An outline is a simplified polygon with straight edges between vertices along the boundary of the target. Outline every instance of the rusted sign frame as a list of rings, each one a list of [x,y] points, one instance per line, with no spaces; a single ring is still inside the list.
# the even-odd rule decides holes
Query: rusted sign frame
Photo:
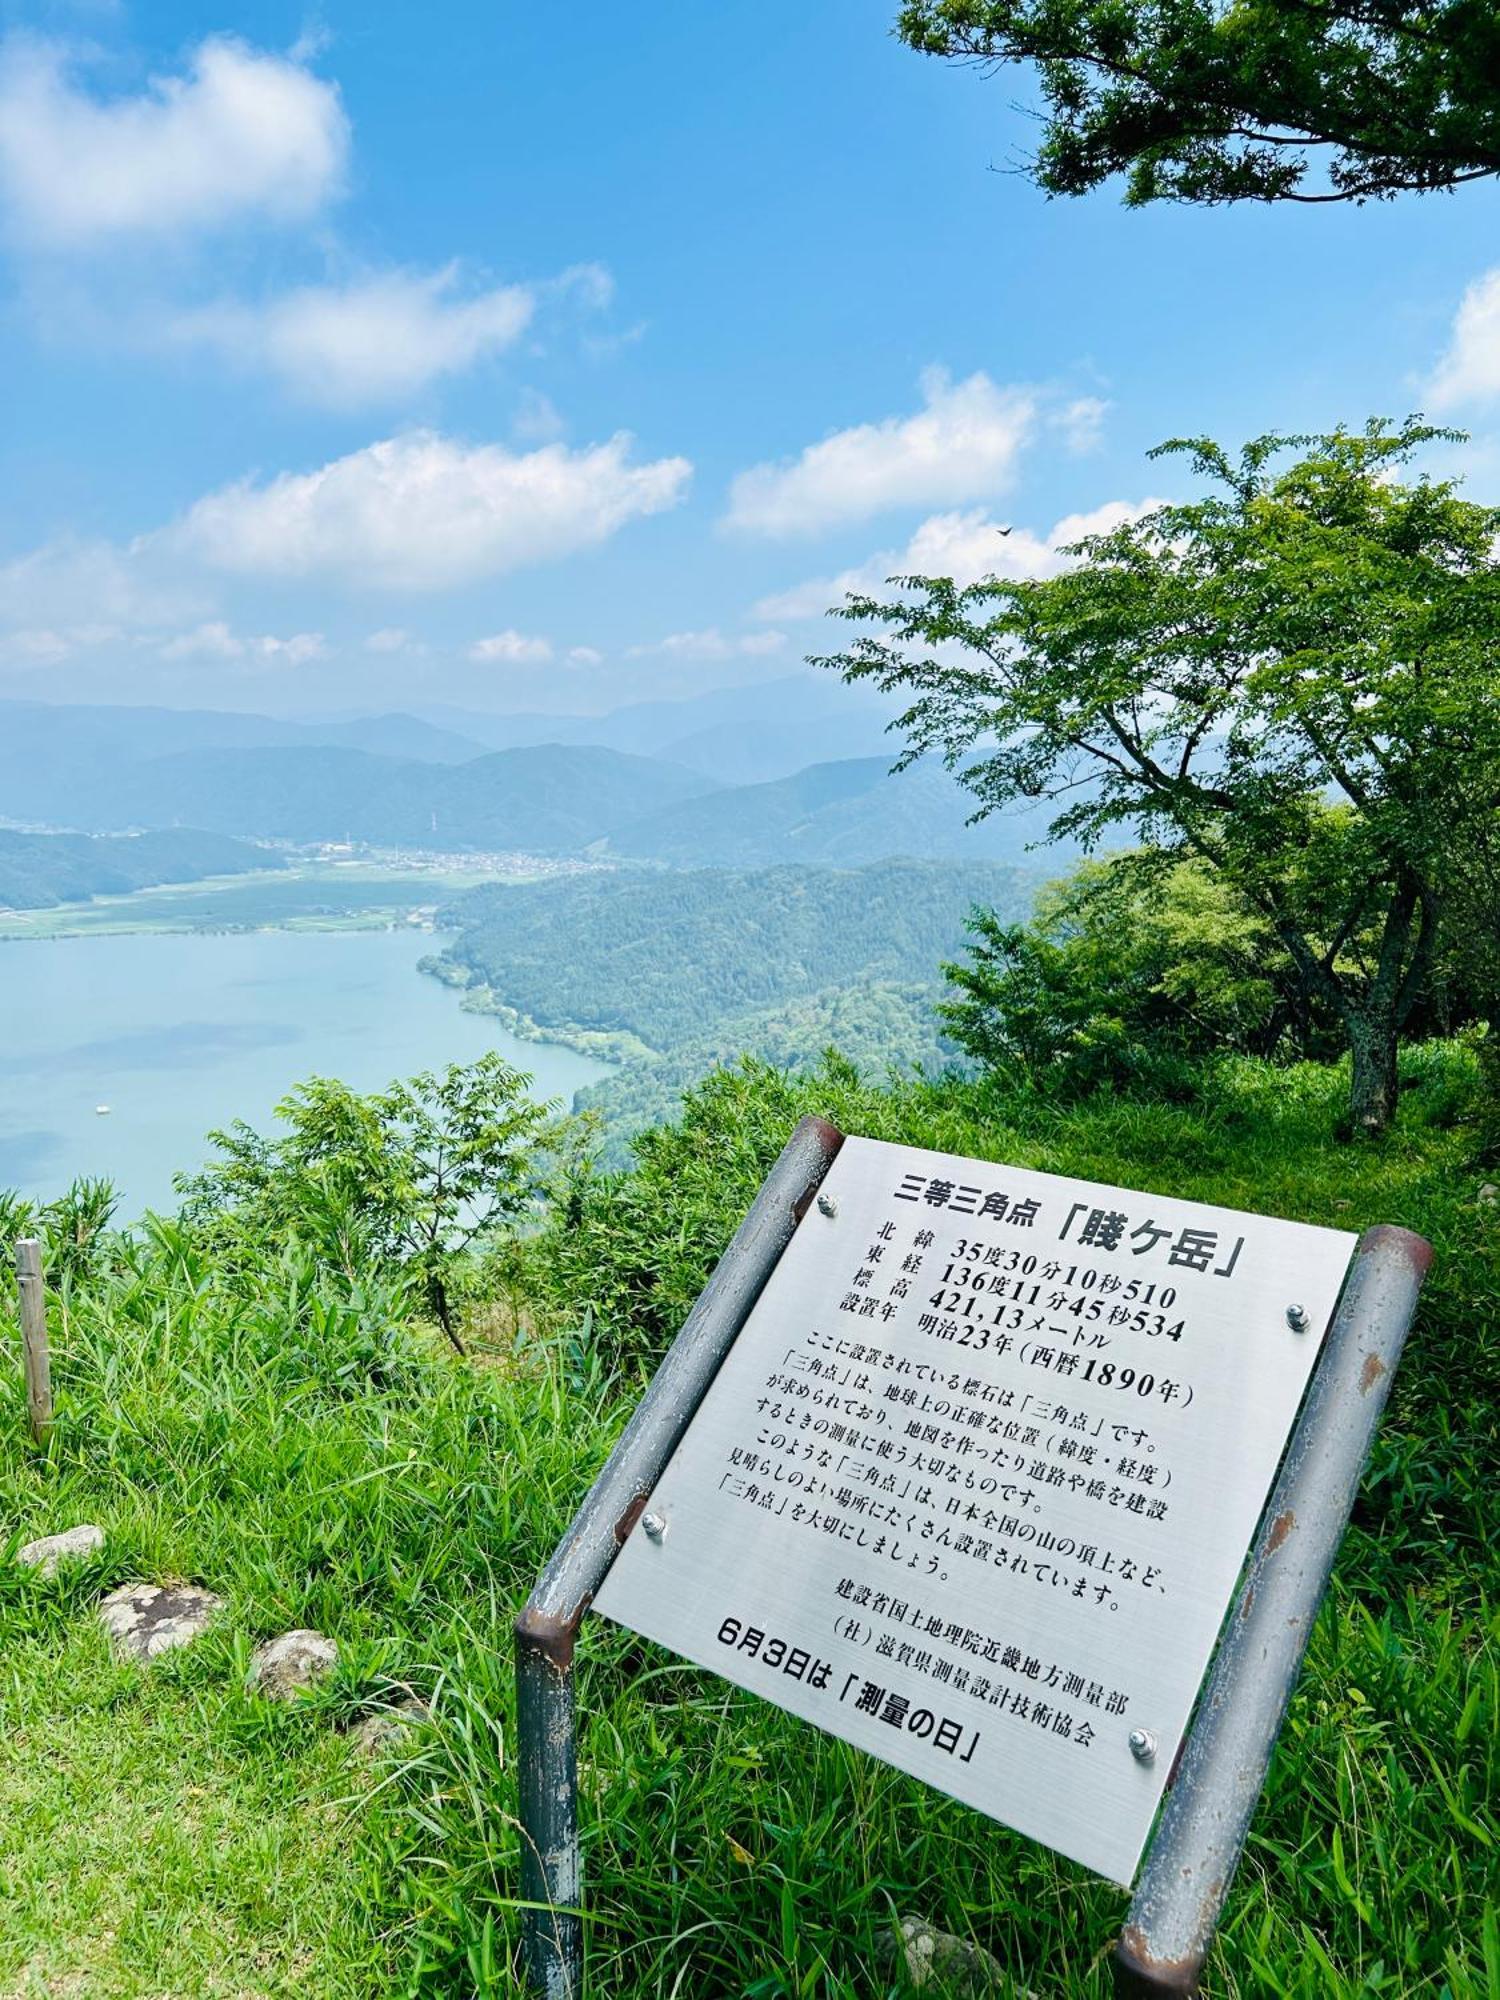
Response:
[[[1362,1236],[1258,1534],[1246,1577],[1224,1630],[1115,1950],[1115,1985],[1122,2000],[1194,1994],[1233,1875],[1432,1255],[1429,1244],[1404,1229],[1381,1226]],[[841,1146],[844,1136],[824,1119],[804,1118],[778,1159],[516,1622],[517,1739],[522,1847],[523,1940],[528,1992],[537,2000],[582,2000],[584,1955],[578,1834],[574,1646],[582,1618]]]

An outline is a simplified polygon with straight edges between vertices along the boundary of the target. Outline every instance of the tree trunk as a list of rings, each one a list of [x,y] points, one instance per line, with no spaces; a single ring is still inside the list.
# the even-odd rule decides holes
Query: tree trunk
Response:
[[[446,1285],[441,1274],[435,1271],[428,1274],[427,1285],[430,1303],[444,1333],[459,1355],[467,1357],[467,1349],[458,1331]]]
[[[1352,1055],[1351,1122],[1355,1135],[1376,1137],[1385,1132],[1394,1114],[1397,1094],[1397,1029],[1393,1019],[1372,1019],[1369,1015],[1347,1014],[1346,1024]]]

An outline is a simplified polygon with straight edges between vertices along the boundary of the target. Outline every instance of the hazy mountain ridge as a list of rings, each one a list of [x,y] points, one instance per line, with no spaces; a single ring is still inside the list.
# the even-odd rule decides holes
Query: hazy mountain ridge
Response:
[[[308,843],[351,841],[376,845],[462,850],[521,850],[569,854],[605,837],[618,825],[713,788],[713,781],[680,767],[587,746],[552,746],[493,753],[457,765],[406,761],[353,749],[318,747],[197,750],[118,766],[66,804],[75,819],[98,831],[190,823],[224,833]]]
[[[608,849],[622,856],[685,865],[740,867],[795,862],[819,866],[856,867],[900,855],[936,860],[1025,862],[1028,844],[1045,836],[1046,812],[997,814],[971,825],[974,800],[934,758],[892,775],[889,755],[815,765],[784,780],[723,790],[673,805],[612,835]]]
[[[689,765],[727,783],[741,784],[778,779],[816,762],[874,754],[883,748],[893,705],[865,690],[854,690],[827,676],[798,673],[768,682],[708,689],[694,696],[631,703],[601,715],[581,716],[530,713],[504,716],[439,706],[422,711],[439,726],[496,749],[535,746],[544,743],[587,743]]]
[[[228,750],[334,747],[424,762],[455,763],[484,754],[484,746],[414,715],[374,715],[324,723],[292,721],[241,712],[4,701],[0,703],[0,816],[67,821],[68,809],[97,784],[106,783],[124,767],[171,755]]]
[[[234,714],[0,704],[0,820],[94,833],[191,826],[254,839],[461,851],[519,850],[557,856],[582,854],[682,867],[859,866],[890,858],[1017,861],[1046,829],[1042,808],[967,824],[973,800],[934,758],[893,776],[879,716],[869,709],[829,710],[841,691],[804,677],[753,689],[717,690],[691,701],[644,703],[598,718],[475,718],[499,734],[552,728],[617,737],[616,742],[546,740],[487,750],[456,731],[397,715],[313,726]],[[778,771],[750,782],[724,782],[708,773],[711,767]],[[815,746],[829,738],[841,752],[860,746],[874,736],[875,755],[816,757]],[[682,751],[687,762],[635,746],[664,744]],[[807,759],[788,771],[779,766],[792,753]]]

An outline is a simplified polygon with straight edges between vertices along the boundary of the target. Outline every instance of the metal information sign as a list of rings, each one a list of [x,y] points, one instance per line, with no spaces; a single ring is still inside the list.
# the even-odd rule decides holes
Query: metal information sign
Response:
[[[1352,1234],[852,1137],[845,1141],[602,1584],[595,1609],[1124,1885],[1131,1883],[1206,1666],[1350,1261]]]

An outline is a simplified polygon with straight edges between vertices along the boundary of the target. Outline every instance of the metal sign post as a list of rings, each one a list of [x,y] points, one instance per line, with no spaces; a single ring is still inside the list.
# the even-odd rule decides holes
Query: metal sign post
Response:
[[[651,1491],[843,1143],[843,1135],[828,1122],[808,1116],[799,1123],[654,1377],[605,1466],[516,1621],[517,1713],[525,1950],[530,1991],[541,2000],[577,2000],[582,1990],[583,1941],[580,1899],[573,1650],[582,1616],[641,1512]]]
[[[584,1611],[610,1578],[602,1597],[609,1615],[650,1633],[663,1617],[681,1616],[683,1603],[702,1596],[691,1587],[693,1565],[704,1553],[695,1543],[718,1535],[699,1517],[722,1502],[725,1483],[710,1447],[725,1408],[736,1408],[748,1359],[773,1348],[779,1355],[809,1319],[810,1300],[824,1302],[816,1309],[816,1324],[826,1326],[827,1252],[821,1246],[841,1235],[865,1241],[865,1220],[893,1155],[895,1165],[924,1168],[935,1180],[906,1175],[898,1200],[914,1202],[920,1185],[923,1216],[949,1207],[956,1218],[1007,1213],[1001,1191],[984,1198],[978,1188],[955,1187],[951,1174],[971,1163],[855,1141],[839,1161],[837,1173],[819,1194],[834,1164],[843,1136],[817,1119],[802,1121],[642,1400],[590,1496],[551,1561],[517,1624],[519,1794],[523,1824],[523,1901],[528,1990],[540,2000],[581,2000],[583,1945],[576,1808],[572,1646]],[[1224,1621],[1215,1668],[1190,1731],[1182,1736],[1197,1675],[1208,1657],[1215,1625],[1204,1626],[1198,1610],[1197,1663],[1177,1696],[1176,1716],[1167,1716],[1172,1738],[1163,1747],[1162,1769],[1170,1762],[1172,1748],[1182,1741],[1179,1778],[1149,1844],[1131,1913],[1116,1953],[1117,1988],[1125,1995],[1193,1993],[1351,1505],[1367,1450],[1382,1409],[1431,1251],[1408,1231],[1375,1229],[1360,1241],[1259,1534],[1245,1583],[1230,1617]],[[1338,1281],[1328,1279],[1330,1256],[1341,1274],[1352,1238],[1177,1204],[1176,1217],[1158,1200],[1135,1242],[1121,1247],[1125,1214],[1112,1213],[1113,1236],[1104,1246],[1127,1282],[1148,1267],[1140,1260],[1144,1249],[1166,1261],[1167,1223],[1184,1225],[1170,1276],[1182,1287],[1189,1319],[1182,1356],[1197,1347],[1198,1388],[1210,1400],[1200,1406],[1210,1415],[1218,1398],[1216,1423],[1239,1427],[1242,1390],[1244,1421],[1251,1421],[1251,1403],[1262,1401],[1258,1447],[1263,1467],[1247,1508],[1244,1468],[1237,1468],[1223,1483],[1222,1508],[1225,1524],[1238,1519],[1238,1548],[1242,1551],[1275,1462],[1266,1452],[1286,1439],[1296,1400],[1287,1401],[1287,1369],[1296,1369],[1287,1329],[1299,1337],[1312,1323],[1300,1305],[1275,1307],[1279,1336],[1267,1322],[1267,1270],[1304,1268],[1306,1280],[1321,1288],[1321,1303],[1311,1297],[1318,1329],[1326,1322]],[[840,1342],[843,1351],[863,1355],[876,1369],[874,1380],[887,1382],[883,1406],[894,1396],[913,1400],[895,1379],[930,1374],[929,1361],[934,1353],[956,1360],[958,1347],[984,1350],[992,1379],[1044,1384],[1053,1365],[1072,1379],[1072,1393],[1099,1373],[1111,1396],[1128,1385],[1135,1390],[1132,1403],[1159,1377],[1138,1372],[1129,1364],[1134,1347],[1154,1357],[1171,1343],[1184,1340],[1181,1323],[1132,1327],[1143,1316],[1133,1309],[1114,1320],[1117,1334],[1106,1339],[1098,1331],[1100,1313],[1092,1291],[1072,1307],[1094,1333],[1076,1332],[1069,1359],[1050,1345],[1031,1351],[997,1332],[981,1334],[975,1299],[955,1322],[942,1318],[947,1294],[930,1302],[939,1311],[922,1315],[905,1281],[889,1283],[889,1298],[900,1302],[879,1307],[889,1330],[874,1330],[856,1343]],[[1148,1776],[1157,1746],[1146,1729],[1132,1729],[1124,1774],[1118,1765],[1097,1767],[1118,1800],[1119,1830],[1112,1844],[1096,1851],[1116,1857],[1099,1871],[1129,1881],[1161,1789],[1160,1772]],[[926,1745],[887,1750],[883,1741],[867,1743],[898,1764],[915,1754],[917,1763],[905,1763],[923,1776],[991,1811],[992,1816],[1025,1825],[1049,1844],[1068,1848],[1067,1831],[1038,1820],[1035,1793],[1016,1794],[998,1803],[988,1780],[979,1779],[980,1761],[959,1775],[956,1764],[972,1759],[981,1734],[974,1733],[965,1757],[944,1760],[954,1765],[954,1776],[938,1775],[920,1761]],[[868,1736],[878,1737],[852,1708],[831,1715],[824,1705],[844,1698],[826,1670],[817,1678],[810,1672],[784,1694],[776,1690],[781,1705],[807,1714],[852,1741],[863,1728]],[[1088,1184],[994,1169],[996,1175],[1011,1172],[1013,1184],[1027,1183],[1022,1192],[1042,1198],[1024,1203],[1026,1235],[1005,1238],[1007,1244],[1027,1242],[1038,1219],[1047,1224],[1051,1203],[1091,1193]],[[1014,1776],[1014,1759],[1009,1753],[998,1768],[989,1747],[994,1727],[1011,1730],[1005,1698],[987,1677],[970,1691],[988,1690],[989,1706],[974,1713],[1005,1718],[984,1725],[984,1754],[1002,1789]],[[1248,1283],[1255,1352],[1236,1356],[1222,1347],[1235,1322],[1224,1318],[1232,1288]],[[1057,1477],[1045,1484],[1053,1500],[1030,1496],[1034,1516],[1049,1507],[1103,1505],[1104,1487],[1071,1481],[1072,1501],[1065,1497]],[[1191,1551],[1195,1531],[1190,1511],[1182,1529],[1173,1530],[1169,1509],[1155,1510],[1156,1526],[1142,1525],[1142,1507],[1120,1511],[1116,1540],[1128,1518],[1150,1537],[1186,1535],[1182,1551]],[[1205,1582],[1216,1563],[1214,1624],[1228,1602],[1237,1563],[1225,1564],[1224,1537],[1204,1551]],[[1037,1629],[1067,1604],[1070,1593],[1057,1591],[1058,1574],[1050,1558],[1046,1598],[1028,1597],[1023,1616]],[[1155,1421],[1164,1453],[1156,1466],[1173,1461],[1172,1426],[1182,1414],[1181,1395],[1161,1400]],[[652,1497],[672,1461],[664,1489],[683,1488],[699,1495],[675,1529],[663,1518],[675,1512]],[[1210,1258],[1200,1255],[1212,1232],[1202,1226],[1227,1220],[1246,1231],[1231,1254],[1227,1239],[1208,1276]],[[710,1658],[692,1622],[655,1631],[690,1657]],[[880,1715],[887,1724],[898,1708],[920,1738],[936,1727],[929,1712],[903,1699]],[[1019,1588],[1030,1591],[1042,1572],[1033,1564],[1020,1560],[1015,1542],[1010,1557],[997,1556],[995,1567],[1027,1579]],[[816,1198],[828,1239],[801,1234],[783,1264],[798,1223]],[[848,1293],[838,1308],[866,1324],[876,1310],[872,1293]],[[1126,1296],[1120,1280],[1093,1269],[1101,1254],[1092,1250],[1087,1278],[1070,1278],[1069,1283],[1112,1288],[1117,1298]],[[807,1522],[807,1509],[790,1512],[785,1498],[775,1501],[773,1512],[799,1538],[818,1520]],[[973,1586],[955,1574],[948,1589],[962,1591],[963,1602],[995,1598],[982,1570]],[[776,1679],[807,1663],[807,1654],[765,1648],[765,1665],[785,1663]],[[1040,1730],[1025,1732],[1023,1756],[1044,1761],[1055,1754]],[[977,1466],[985,1457],[977,1428],[961,1475],[972,1490]],[[1111,1645],[1117,1651],[1128,1620],[1138,1652],[1146,1627],[1128,1610]],[[962,1255],[977,1249],[972,1239],[986,1225],[965,1220],[947,1226],[962,1231]],[[806,1362],[809,1373],[796,1378],[823,1397],[813,1378],[826,1379],[828,1359]],[[1001,1531],[1035,1543],[1039,1528],[1001,1524]],[[863,1345],[864,1338],[920,1358],[904,1361],[889,1351],[877,1356]],[[1089,1214],[1075,1201],[1062,1227],[1048,1232],[1067,1240],[1077,1213]],[[952,1253],[936,1246],[924,1223],[919,1240],[936,1260]],[[940,1546],[950,1538],[934,1519],[928,1522],[929,1546]],[[1169,1569],[1147,1572],[1164,1579],[1158,1590],[1172,1584],[1165,1542],[1154,1545]],[[1196,1576],[1183,1578],[1185,1609],[1195,1589],[1201,1606],[1203,1594]],[[727,1668],[731,1678],[745,1678],[761,1668],[736,1661]],[[988,1297],[982,1325],[1001,1322],[1004,1314]],[[756,1587],[765,1587],[765,1567],[745,1578],[753,1600]],[[881,1547],[867,1554],[887,1561],[895,1553],[881,1535]],[[1013,1278],[994,1286],[1003,1300],[1021,1282]],[[863,1411],[868,1428],[887,1423],[872,1407]],[[1100,1568],[1107,1570],[1113,1559],[1107,1551],[1090,1549]],[[1058,1439],[1060,1454],[1075,1464],[1075,1445]],[[941,1729],[957,1732],[956,1721],[938,1729],[937,1749],[950,1750]],[[1049,1530],[1043,1547],[1066,1552]],[[1092,1626],[1081,1606],[1074,1613],[1075,1625]],[[1305,1381],[1315,1332],[1300,1365]],[[947,1572],[933,1576],[928,1589],[936,1593]],[[861,1273],[862,1283],[882,1269],[875,1249],[876,1268]],[[1016,1259],[1009,1246],[989,1261]],[[860,1503],[838,1496],[860,1519]],[[844,1692],[859,1685],[858,1676],[844,1677]],[[1257,1356],[1266,1353],[1275,1364],[1269,1373]],[[1138,1302],[1144,1288],[1139,1282],[1127,1295]],[[958,1174],[958,1180],[978,1180],[979,1170]],[[630,1543],[626,1560],[614,1569],[621,1548]],[[981,1391],[977,1380],[964,1385],[966,1395]],[[957,1540],[951,1546],[965,1564],[969,1561]],[[1180,1469],[1199,1480],[1202,1475],[1183,1462]],[[800,1575],[808,1568],[799,1555],[793,1566]],[[1126,1729],[1131,1717],[1112,1723],[1112,1730]],[[954,1672],[953,1687],[963,1686],[966,1675]],[[826,1348],[830,1343],[826,1331],[813,1337]],[[951,1263],[940,1281],[955,1282]],[[705,1397],[710,1398],[699,1422],[693,1422]],[[820,1534],[816,1546],[839,1546]],[[959,1477],[960,1466],[949,1464],[946,1475]],[[877,1402],[877,1388],[868,1388],[868,1403]],[[887,1471],[891,1445],[881,1445]],[[1162,1660],[1147,1647],[1146,1663]],[[692,1436],[673,1459],[692,1423]],[[1113,1714],[1126,1715],[1126,1696]],[[980,1635],[968,1634],[972,1654]],[[1011,1705],[1025,1718],[1027,1703]],[[771,1522],[763,1511],[751,1521]],[[785,1484],[802,1484],[797,1472]],[[1079,1730],[1080,1742],[1096,1734]],[[976,1278],[975,1293],[987,1288]],[[1081,1581],[1073,1597],[1083,1598]],[[1029,1721],[1042,1722],[1052,1710]]]
[[[1425,1239],[1399,1227],[1382,1226],[1361,1236],[1347,1283],[1265,1514],[1253,1554],[1137,1885],[1114,1961],[1119,1996],[1194,1995],[1265,1777],[1433,1253]]]

